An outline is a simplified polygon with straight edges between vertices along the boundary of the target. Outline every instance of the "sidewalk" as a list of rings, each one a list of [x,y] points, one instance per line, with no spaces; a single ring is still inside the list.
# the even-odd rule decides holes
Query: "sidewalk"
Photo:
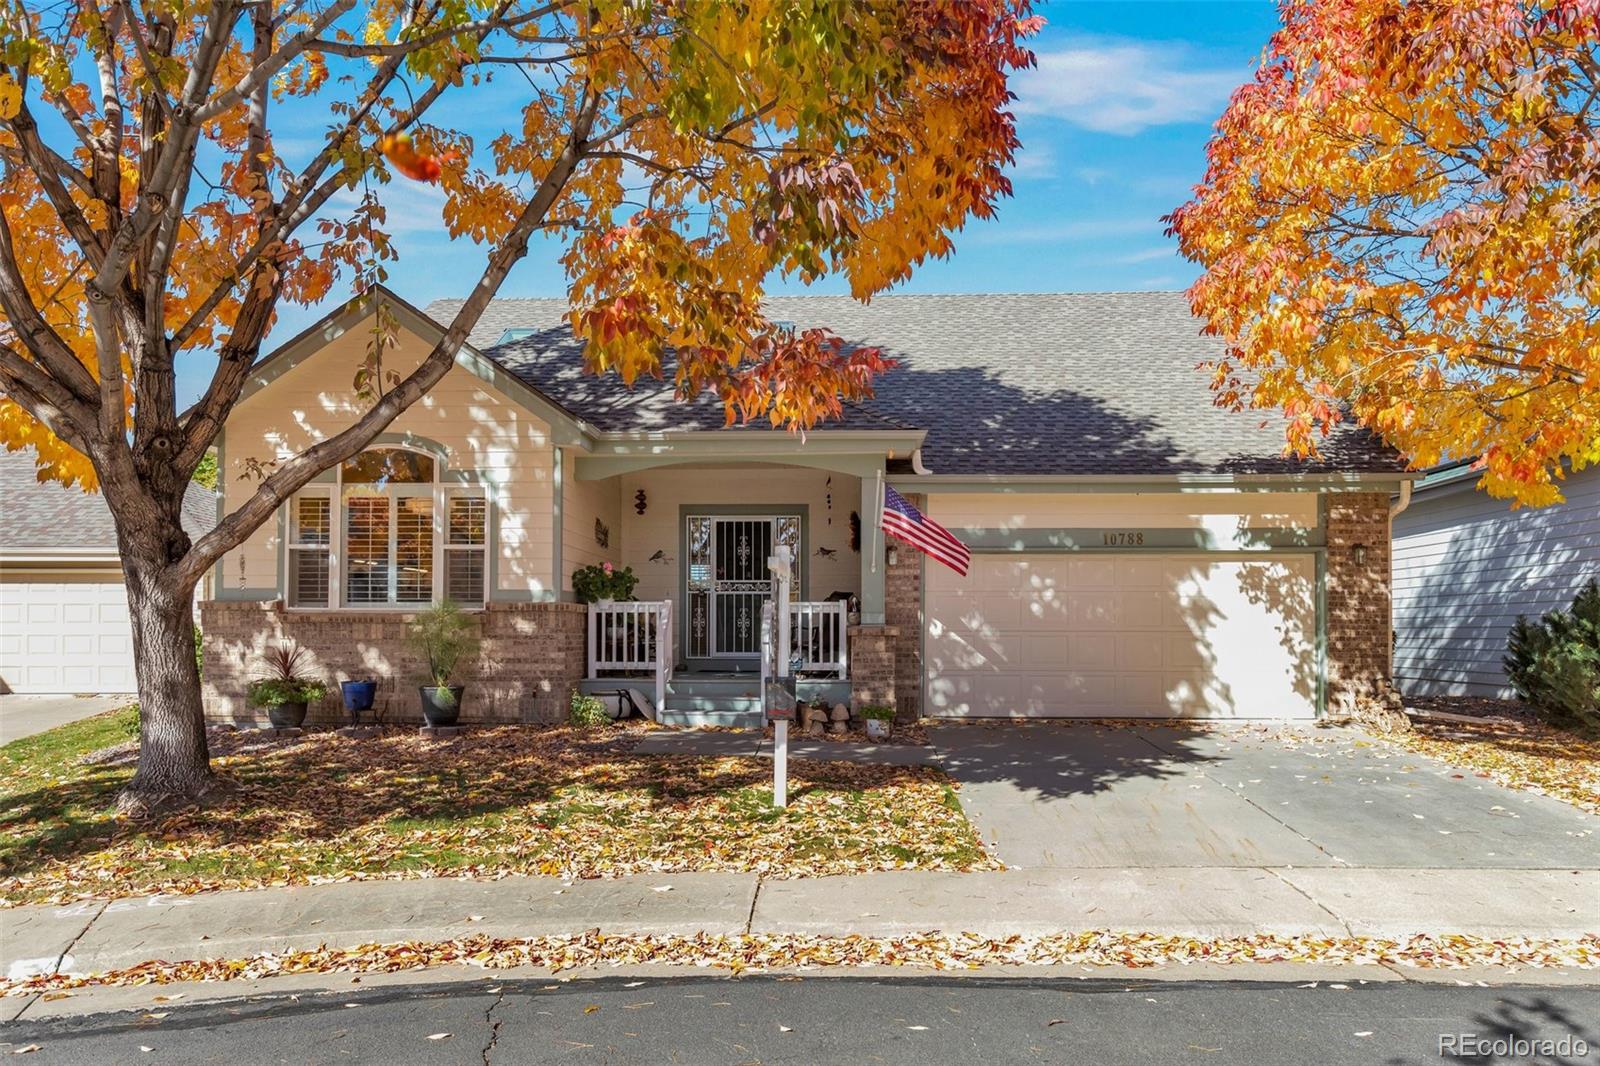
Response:
[[[359,882],[0,910],[0,973],[13,979],[40,973],[97,973],[156,959],[175,961],[408,941],[442,941],[465,936],[515,937],[580,935],[588,931],[659,935],[797,933],[891,937],[920,932],[973,933],[988,937],[1109,930],[1200,937],[1241,936],[1258,933],[1402,938],[1422,933],[1570,939],[1600,931],[1600,871],[1215,867],[1211,868],[1057,869],[986,873],[894,872],[811,879],[763,880],[756,874],[695,873],[570,882],[535,876],[476,881],[446,879]]]

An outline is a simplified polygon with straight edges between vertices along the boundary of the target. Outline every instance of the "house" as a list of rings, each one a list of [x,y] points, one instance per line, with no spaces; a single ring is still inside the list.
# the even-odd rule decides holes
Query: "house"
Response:
[[[1511,509],[1509,503],[1476,490],[1477,475],[1465,461],[1438,467],[1416,484],[1411,504],[1394,524],[1395,678],[1404,695],[1513,696],[1501,666],[1509,631],[1518,614],[1535,617],[1553,609],[1569,607],[1583,583],[1600,576],[1600,466],[1570,475],[1561,486],[1567,501],[1550,507]]]
[[[32,451],[0,451],[0,691],[26,694],[127,693],[136,689],[126,594],[112,517],[101,495],[38,480]],[[212,529],[216,507],[213,491],[192,483],[184,501],[182,524],[192,538]],[[202,600],[209,594],[203,586],[196,595]]]
[[[1127,716],[1310,719],[1388,680],[1390,498],[1410,476],[1398,458],[1359,428],[1339,426],[1316,462],[1284,458],[1281,430],[1260,414],[1218,409],[1196,364],[1218,353],[1178,292],[1060,295],[881,296],[866,307],[844,297],[772,298],[768,314],[799,328],[826,324],[852,343],[879,345],[902,365],[882,377],[875,398],[805,436],[752,426],[727,427],[714,399],[675,403],[670,384],[587,377],[560,300],[494,301],[444,380],[358,457],[318,478],[218,566],[205,617],[207,713],[222,720],[255,720],[242,692],[263,647],[290,639],[313,651],[331,679],[374,676],[392,720],[416,720],[419,664],[405,642],[406,613],[446,595],[478,612],[484,644],[470,675],[465,718],[486,721],[556,721],[575,687],[614,690],[628,673],[662,721],[753,721],[769,552],[786,542],[798,558],[793,646],[814,694],[934,716]],[[400,335],[384,366],[404,374],[430,347],[460,304],[441,300],[422,312],[381,289],[335,312],[260,362],[219,444],[224,509],[250,492],[249,469],[337,432],[359,412],[349,384],[371,336],[374,303],[387,303]],[[975,554],[966,578],[884,538],[877,524],[886,483],[964,540]],[[572,601],[572,571],[601,561],[635,570],[641,604],[588,608]],[[333,699],[312,713],[328,722],[340,713]]]

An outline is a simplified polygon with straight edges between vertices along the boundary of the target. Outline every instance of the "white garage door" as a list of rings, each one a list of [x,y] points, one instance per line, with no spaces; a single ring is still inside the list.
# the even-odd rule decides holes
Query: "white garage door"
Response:
[[[1307,718],[1314,716],[1317,687],[1315,561],[1309,554],[1240,561],[1195,555],[994,555],[975,555],[967,578],[932,563],[927,566],[926,713],[938,716],[1013,716]]]
[[[87,580],[60,580],[51,577],[39,581],[0,581],[0,677],[17,693],[129,693],[136,688],[125,590],[121,581]]]

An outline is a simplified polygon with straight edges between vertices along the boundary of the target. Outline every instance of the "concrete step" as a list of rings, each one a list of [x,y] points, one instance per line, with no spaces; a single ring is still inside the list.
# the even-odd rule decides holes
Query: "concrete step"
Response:
[[[666,708],[687,711],[709,711],[756,712],[760,710],[760,700],[758,695],[697,695],[677,693],[669,689],[665,701]]]
[[[682,728],[713,726],[747,729],[760,729],[764,724],[763,716],[752,700],[752,707],[735,709],[676,705],[670,700],[666,707],[657,713],[656,720],[661,725]]]

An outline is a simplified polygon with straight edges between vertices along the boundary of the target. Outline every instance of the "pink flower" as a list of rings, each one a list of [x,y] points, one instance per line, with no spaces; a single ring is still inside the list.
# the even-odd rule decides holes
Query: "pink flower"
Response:
[[[608,561],[603,563],[603,569],[606,575],[611,576],[614,572],[614,566]]]

